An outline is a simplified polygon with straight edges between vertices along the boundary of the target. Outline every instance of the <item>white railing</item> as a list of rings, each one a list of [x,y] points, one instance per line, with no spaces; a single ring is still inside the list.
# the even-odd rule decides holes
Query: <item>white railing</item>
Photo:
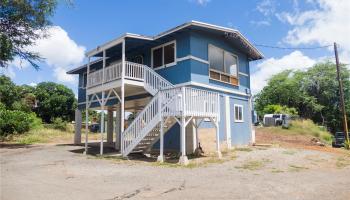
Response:
[[[144,68],[144,76],[145,88],[153,95],[160,90],[174,87],[174,85],[169,82],[169,81],[165,79],[157,73],[152,69],[146,66]]]
[[[145,84],[145,89],[153,95],[159,91],[157,90],[163,89],[170,88],[174,86],[168,81],[161,76],[152,69],[145,65],[126,61],[125,64],[125,78],[134,80],[143,81]],[[87,88],[89,88],[119,79],[122,77],[123,70],[122,61],[117,63],[109,66],[104,69],[99,70],[88,74]]]
[[[144,79],[144,71],[145,65],[140,64],[126,61],[125,64],[125,76],[126,78],[135,79],[143,81]]]
[[[122,74],[122,63],[120,62],[121,63],[117,63],[112,65],[105,68],[104,79],[104,83],[105,83],[121,78]]]
[[[153,98],[148,104],[137,116],[130,125],[122,134],[122,151],[123,155],[125,155],[129,154],[136,145],[155,127],[158,123],[160,119],[159,114],[160,114],[159,109],[159,101],[158,94],[156,94]]]
[[[219,110],[219,94],[215,92],[210,92],[210,91],[192,88],[184,88],[183,91],[185,98],[185,102],[184,115],[187,116],[192,116],[207,117],[211,116],[213,117],[218,116]]]

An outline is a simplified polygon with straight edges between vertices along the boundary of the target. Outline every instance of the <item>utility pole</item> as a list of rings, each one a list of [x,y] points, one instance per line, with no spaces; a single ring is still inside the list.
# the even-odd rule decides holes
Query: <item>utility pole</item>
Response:
[[[339,83],[339,87],[340,99],[342,111],[343,117],[343,128],[347,143],[350,144],[349,137],[348,129],[347,124],[347,119],[345,107],[344,95],[343,91],[343,87],[342,80],[340,74],[340,66],[339,61],[337,47],[337,45],[334,41],[334,47],[336,63],[337,74],[337,78]]]

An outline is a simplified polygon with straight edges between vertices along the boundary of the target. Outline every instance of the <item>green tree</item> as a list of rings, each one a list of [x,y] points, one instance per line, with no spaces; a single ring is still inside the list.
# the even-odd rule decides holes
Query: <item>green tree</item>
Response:
[[[294,108],[290,108],[286,106],[276,105],[268,105],[263,109],[262,113],[263,115],[266,114],[288,114],[292,116],[297,116],[298,114],[297,110]]]
[[[77,105],[74,93],[73,94],[72,90],[61,84],[57,84],[52,82],[43,82],[38,84],[35,90],[35,95],[38,102],[38,106],[35,110],[39,117],[41,117],[44,122],[50,123],[55,118],[59,117],[67,121],[74,119],[74,111]]]
[[[275,75],[269,80],[267,85],[260,93],[255,96],[256,109],[261,116],[264,112],[264,108],[269,105],[278,105],[285,106],[296,109],[300,117],[312,119],[316,123],[325,125],[333,131],[342,129],[341,121],[341,116],[339,108],[340,101],[339,97],[338,84],[336,77],[336,66],[330,62],[326,62],[317,64],[306,71],[295,71],[287,70]],[[350,71],[344,65],[341,68],[342,79],[344,83],[344,90],[347,114],[349,117],[350,111]]]
[[[10,78],[3,75],[1,75],[0,78],[0,102],[3,103],[6,109],[11,109],[14,102],[19,100],[20,98],[19,92],[18,91],[18,87],[12,82]]]
[[[38,69],[39,67],[35,62],[41,60],[41,57],[35,52],[30,51],[27,47],[34,45],[35,41],[46,36],[45,31],[50,23],[49,19],[53,14],[57,4],[57,0],[0,0],[0,67],[5,67],[17,56],[22,59],[27,60],[34,68]]]

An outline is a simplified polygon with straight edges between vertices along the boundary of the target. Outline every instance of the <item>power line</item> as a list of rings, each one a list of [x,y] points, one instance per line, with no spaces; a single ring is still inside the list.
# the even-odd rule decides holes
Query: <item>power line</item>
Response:
[[[281,49],[286,50],[311,50],[316,49],[327,48],[333,46],[333,45],[318,46],[312,47],[284,47],[276,46],[261,44],[255,44],[253,45],[267,48]]]

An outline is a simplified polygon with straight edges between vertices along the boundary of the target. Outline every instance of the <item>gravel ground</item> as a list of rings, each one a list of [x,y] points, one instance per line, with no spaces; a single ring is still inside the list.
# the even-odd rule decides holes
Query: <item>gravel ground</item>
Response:
[[[1,161],[1,199],[5,200],[24,199],[28,200],[53,199],[95,200],[124,199],[289,199],[293,200],[304,199],[350,199],[350,154],[335,154],[309,150],[277,148],[240,148],[226,154],[225,162],[216,162],[200,167],[189,168],[175,167],[170,164],[158,165],[153,162],[115,159],[105,159],[81,155],[81,146],[53,145],[44,145],[40,146],[20,147],[2,147],[0,151]]]

